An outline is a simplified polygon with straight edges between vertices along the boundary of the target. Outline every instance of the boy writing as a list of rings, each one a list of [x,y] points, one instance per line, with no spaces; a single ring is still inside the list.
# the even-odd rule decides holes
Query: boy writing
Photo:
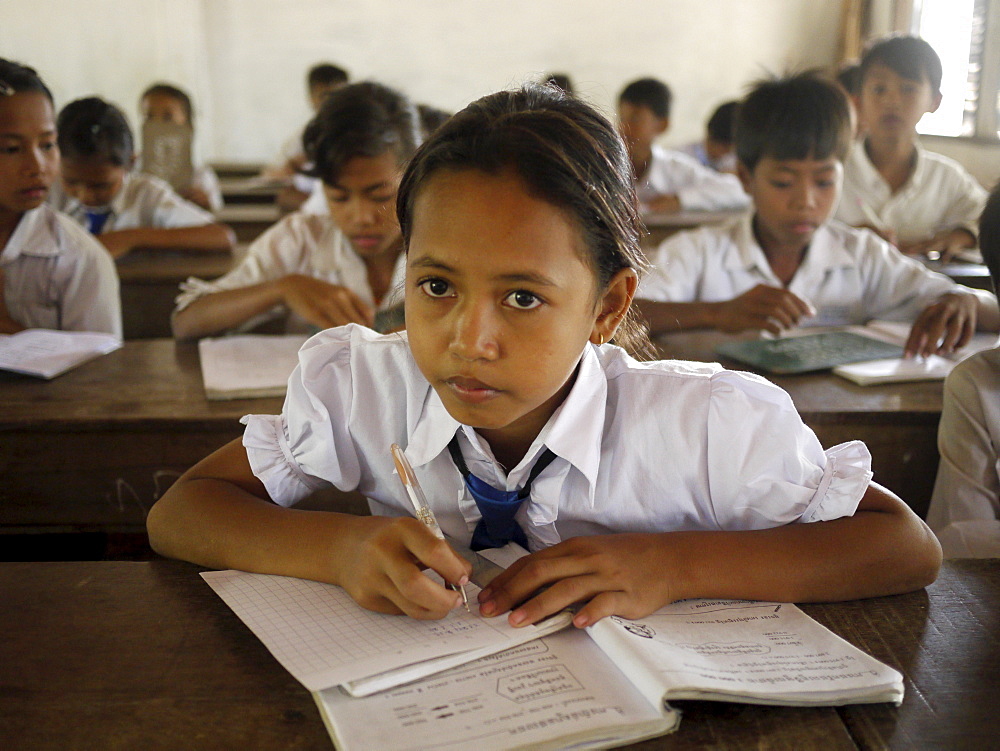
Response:
[[[870,231],[849,228],[828,220],[841,190],[842,160],[852,139],[847,98],[836,84],[811,72],[758,84],[741,105],[735,130],[740,179],[755,203],[755,212],[729,225],[704,228],[667,239],[654,254],[654,269],[638,288],[639,305],[654,332],[707,327],[732,332],[759,328],[776,334],[794,326],[859,324],[875,318],[915,321],[905,348],[907,355],[946,354],[966,344],[976,327],[996,331],[1000,321],[996,301],[988,293],[965,288],[905,257]]]

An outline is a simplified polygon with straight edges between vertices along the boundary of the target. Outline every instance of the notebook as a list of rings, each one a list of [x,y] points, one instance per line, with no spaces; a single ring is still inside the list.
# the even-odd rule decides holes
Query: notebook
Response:
[[[192,150],[193,132],[189,125],[156,121],[145,121],[142,131],[142,171],[165,180],[177,191],[184,189],[191,185],[193,174]]]
[[[298,362],[298,352],[308,337],[304,335],[239,335],[230,337],[206,338],[199,341],[199,354],[206,397],[211,400],[284,396],[288,379]]]
[[[0,369],[47,379],[51,379],[87,361],[118,349],[123,345],[115,335],[104,333],[67,331],[40,329],[27,329],[14,334],[0,336]]]
[[[798,335],[772,339],[740,340],[725,342],[715,348],[716,353],[767,372],[777,374],[793,374],[829,369],[849,363],[902,357],[904,350],[900,345],[849,331],[830,331],[819,333]]]

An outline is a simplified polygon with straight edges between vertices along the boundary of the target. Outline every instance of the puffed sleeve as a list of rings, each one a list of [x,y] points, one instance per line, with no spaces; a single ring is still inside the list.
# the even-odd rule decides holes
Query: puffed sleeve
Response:
[[[280,505],[290,506],[319,489],[331,485],[345,491],[357,488],[360,475],[360,460],[348,430],[354,385],[351,370],[351,331],[356,327],[348,326],[321,332],[305,343],[299,353],[299,363],[289,380],[286,399],[280,415],[248,415],[242,419],[246,427],[243,440],[252,471],[263,483],[271,499]]]
[[[813,431],[805,426],[786,392],[760,377],[731,371],[721,371],[713,376],[711,397],[709,401],[707,462],[711,500],[720,529],[761,529],[797,521],[808,522],[829,520],[853,515],[872,478],[870,453],[862,442],[854,441],[838,445],[824,451]]]

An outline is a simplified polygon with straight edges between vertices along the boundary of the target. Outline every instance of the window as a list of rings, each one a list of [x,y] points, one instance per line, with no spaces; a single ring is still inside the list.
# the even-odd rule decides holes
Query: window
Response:
[[[922,134],[973,138],[994,141],[1000,138],[1000,25],[1000,0],[913,0],[911,31],[928,41],[942,59],[942,102],[937,112],[926,115],[920,122],[917,129]]]

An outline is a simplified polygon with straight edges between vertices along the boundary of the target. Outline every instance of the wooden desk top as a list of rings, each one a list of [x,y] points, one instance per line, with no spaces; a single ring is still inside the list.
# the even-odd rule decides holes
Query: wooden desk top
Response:
[[[0,608],[0,744],[6,748],[143,749],[220,748],[330,749],[332,745],[312,699],[200,578],[197,566],[158,559],[150,562],[1,563],[0,584],[5,607]],[[902,705],[880,704],[835,708],[796,708],[690,701],[676,703],[685,711],[678,732],[635,745],[642,749],[722,749],[987,748],[1000,736],[1000,715],[994,710],[1000,687],[1000,560],[947,562],[938,581],[926,591],[872,600],[803,607],[808,613],[843,637],[904,673],[906,695]]]
[[[226,224],[251,223],[274,223],[283,216],[281,210],[276,204],[260,204],[252,203],[245,204],[226,205],[215,215],[218,221]]]
[[[218,252],[148,249],[136,249],[115,262],[122,285],[137,284],[166,284],[175,285],[193,276],[203,279],[214,279],[228,272],[245,249],[245,245],[237,252]]]

